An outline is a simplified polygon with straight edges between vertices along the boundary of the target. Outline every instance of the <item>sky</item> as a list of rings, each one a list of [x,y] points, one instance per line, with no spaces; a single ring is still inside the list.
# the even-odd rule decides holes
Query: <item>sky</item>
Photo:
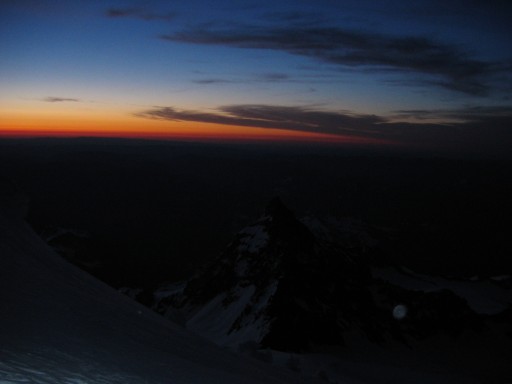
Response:
[[[210,140],[291,140],[404,148],[449,153],[508,156],[512,141],[512,2],[505,0],[428,0],[403,1],[337,0],[253,1],[220,0],[213,2],[202,0],[173,1],[151,0],[113,1],[93,0],[2,0],[0,8],[0,137],[65,136],[99,136]]]

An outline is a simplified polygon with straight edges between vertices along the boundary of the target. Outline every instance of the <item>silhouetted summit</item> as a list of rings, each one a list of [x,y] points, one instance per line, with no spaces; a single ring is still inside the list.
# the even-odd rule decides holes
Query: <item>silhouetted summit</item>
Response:
[[[294,213],[285,206],[280,197],[276,196],[269,201],[265,209],[265,214],[272,217],[281,218],[295,218]]]
[[[188,281],[183,291],[156,302],[156,309],[163,314],[168,313],[170,306],[182,310],[189,328],[224,345],[240,346],[248,342],[278,350],[301,351],[320,345],[344,345],[347,334],[355,332],[377,344],[393,338],[406,342],[411,338],[424,338],[437,333],[449,333],[454,335],[464,329],[478,327],[478,317],[462,298],[449,291],[424,292],[402,287],[374,276],[371,262],[357,253],[365,247],[344,246],[342,241],[336,244],[320,239],[289,210],[279,198],[273,198],[266,207],[264,216],[253,224],[241,230],[219,257]],[[393,318],[393,309],[401,303],[410,310],[402,319]],[[391,265],[384,270],[403,275]]]

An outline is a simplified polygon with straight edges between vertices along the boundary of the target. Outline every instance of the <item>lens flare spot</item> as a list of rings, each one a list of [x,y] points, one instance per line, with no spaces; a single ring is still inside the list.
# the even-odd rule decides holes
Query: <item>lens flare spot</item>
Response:
[[[396,305],[393,309],[392,314],[395,319],[400,320],[404,319],[407,315],[408,310],[406,306],[402,304],[398,304],[400,305]]]

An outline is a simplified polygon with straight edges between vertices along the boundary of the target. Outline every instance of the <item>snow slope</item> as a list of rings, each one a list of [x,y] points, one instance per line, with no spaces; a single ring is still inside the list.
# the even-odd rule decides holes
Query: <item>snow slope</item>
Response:
[[[56,254],[20,219],[0,212],[0,383],[43,383],[90,384],[199,383],[293,383],[304,382],[293,374],[256,361],[246,360],[192,334],[117,292],[63,260]]]

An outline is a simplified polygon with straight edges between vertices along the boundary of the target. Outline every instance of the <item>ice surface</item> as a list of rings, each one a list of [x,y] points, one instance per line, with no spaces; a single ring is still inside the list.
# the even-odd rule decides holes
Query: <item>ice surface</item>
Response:
[[[0,214],[0,383],[69,384],[73,383],[102,384],[187,383],[288,383],[301,382],[296,375],[259,362],[241,358],[189,332],[138,304],[64,261],[40,239],[19,219]]]

